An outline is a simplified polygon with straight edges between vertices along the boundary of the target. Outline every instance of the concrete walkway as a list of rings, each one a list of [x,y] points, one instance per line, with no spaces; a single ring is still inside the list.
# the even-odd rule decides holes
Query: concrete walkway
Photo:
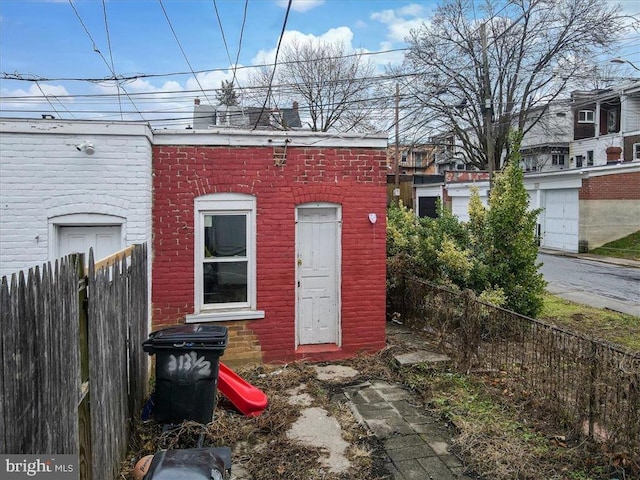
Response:
[[[471,479],[463,474],[464,466],[456,456],[451,453],[449,435],[445,428],[422,407],[412,404],[412,394],[399,385],[376,381],[350,387],[344,391],[349,400],[351,408],[358,421],[365,424],[383,443],[387,457],[386,466],[391,473],[394,480],[416,479],[423,480],[438,480]],[[415,358],[417,363],[431,363],[436,368],[448,360],[445,356],[424,350],[424,346],[415,342],[415,336],[407,329],[401,326],[389,325],[386,333],[403,342],[413,350],[410,355],[402,358]]]

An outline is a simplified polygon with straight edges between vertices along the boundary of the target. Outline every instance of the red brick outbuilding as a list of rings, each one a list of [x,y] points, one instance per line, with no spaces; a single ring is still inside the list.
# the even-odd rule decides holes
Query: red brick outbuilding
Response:
[[[154,329],[185,323],[219,322],[229,328],[229,344],[223,360],[232,365],[253,362],[286,362],[303,358],[315,361],[344,358],[362,351],[377,351],[385,345],[386,137],[274,131],[201,130],[165,131],[154,132],[153,163],[153,245],[152,296]]]

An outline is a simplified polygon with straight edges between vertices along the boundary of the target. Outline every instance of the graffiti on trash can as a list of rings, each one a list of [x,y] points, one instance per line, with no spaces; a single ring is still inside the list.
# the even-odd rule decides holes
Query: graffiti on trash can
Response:
[[[195,351],[190,351],[192,352],[185,353],[177,357],[173,355],[169,355],[169,361],[167,367],[167,372],[172,373],[177,371],[182,372],[189,372],[194,371],[201,376],[205,377],[211,375],[211,362],[206,360],[204,356],[199,357]]]

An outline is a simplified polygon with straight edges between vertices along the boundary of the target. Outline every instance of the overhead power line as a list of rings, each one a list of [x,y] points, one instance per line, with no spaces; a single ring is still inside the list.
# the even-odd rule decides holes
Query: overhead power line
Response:
[[[30,73],[8,72],[1,72],[0,79],[33,82],[38,81],[42,82],[63,81],[74,81],[96,83],[101,83],[107,81],[116,81],[125,82],[148,78],[167,77],[219,72],[227,72],[230,67],[219,67],[209,69],[149,74],[140,73],[125,75],[121,75],[106,77],[50,77],[38,75]],[[306,63],[320,61],[355,57],[385,55],[391,53],[407,51],[407,48],[399,48],[397,49],[391,49],[374,52],[365,52],[348,54],[344,55],[319,58],[311,60],[293,61],[279,62],[280,65],[299,63]],[[274,67],[273,63],[237,66],[236,70],[267,68]]]
[[[216,0],[213,0],[213,3],[219,28],[221,33],[221,35],[229,63],[231,66],[232,64],[231,56],[230,54],[223,27]]]
[[[240,32],[237,52],[235,60],[233,64],[233,70],[232,85],[234,85],[236,80],[239,59],[241,51],[244,32],[246,23],[248,8],[248,0],[245,0],[244,8],[243,13],[243,18]]]
[[[114,80],[116,80],[118,76],[115,72],[115,69],[111,66],[97,46],[96,42],[86,26],[75,6],[72,0],[68,0],[68,1],[85,32],[89,38],[92,44],[93,51],[99,54],[105,64],[112,75]],[[135,104],[128,94],[125,88],[118,83],[117,86],[118,88],[122,88],[122,90],[128,98],[134,108],[138,110]],[[138,111],[138,113],[143,120],[145,120],[141,113]],[[45,81],[46,80],[38,79],[41,81]]]
[[[270,78],[266,96],[259,116],[253,129],[255,130],[257,127],[259,122],[263,115],[271,94],[271,90],[276,70],[278,59],[279,52],[286,28],[287,23],[292,4],[292,0],[288,0],[288,3],[285,15],[281,32],[278,40],[273,67]]]
[[[172,24],[165,8],[163,4],[162,0],[158,0],[161,8],[167,21],[172,33],[181,52],[191,72],[199,87],[206,99],[209,104],[213,105],[210,100],[207,96],[187,56],[185,51],[182,46],[179,40],[176,32]]]
[[[108,20],[106,8],[106,4],[105,0],[102,0],[103,14],[106,35],[107,41],[110,60],[111,70],[115,76],[115,69],[112,50],[109,29],[108,24]],[[122,105],[120,95],[120,86],[121,85],[117,84],[117,89],[118,103],[121,114],[121,119],[123,119],[122,112]]]

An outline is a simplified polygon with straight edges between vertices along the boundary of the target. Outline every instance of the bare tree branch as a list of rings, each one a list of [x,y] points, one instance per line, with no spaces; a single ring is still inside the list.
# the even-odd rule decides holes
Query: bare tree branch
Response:
[[[549,102],[557,99],[570,88],[580,88],[585,64],[610,47],[624,32],[624,22],[618,8],[600,0],[485,0],[479,9],[487,15],[485,19],[475,19],[479,6],[474,10],[472,0],[445,0],[429,23],[412,32],[408,40],[410,49],[406,57],[404,69],[423,73],[418,81],[405,82],[403,88],[422,108],[414,122],[429,124],[425,119],[445,119],[448,129],[460,139],[465,162],[484,170],[487,166],[486,143],[488,138],[483,116],[485,86],[482,65],[482,49],[479,28],[481,23],[487,24],[489,73],[493,113],[491,136],[494,146],[493,170],[499,169],[508,149],[508,132],[514,128],[526,133],[541,119]]]
[[[281,53],[282,64],[278,65],[275,75],[276,83],[289,86],[286,90],[279,90],[275,100],[279,104],[299,102],[303,124],[306,122],[312,131],[370,131],[376,129],[375,123],[370,121],[372,101],[366,101],[374,96],[370,80],[374,72],[373,64],[359,55],[345,56],[345,45],[313,41],[306,42],[294,42],[284,47]],[[263,85],[270,75],[270,71],[264,69],[252,78],[251,82],[254,86]]]

